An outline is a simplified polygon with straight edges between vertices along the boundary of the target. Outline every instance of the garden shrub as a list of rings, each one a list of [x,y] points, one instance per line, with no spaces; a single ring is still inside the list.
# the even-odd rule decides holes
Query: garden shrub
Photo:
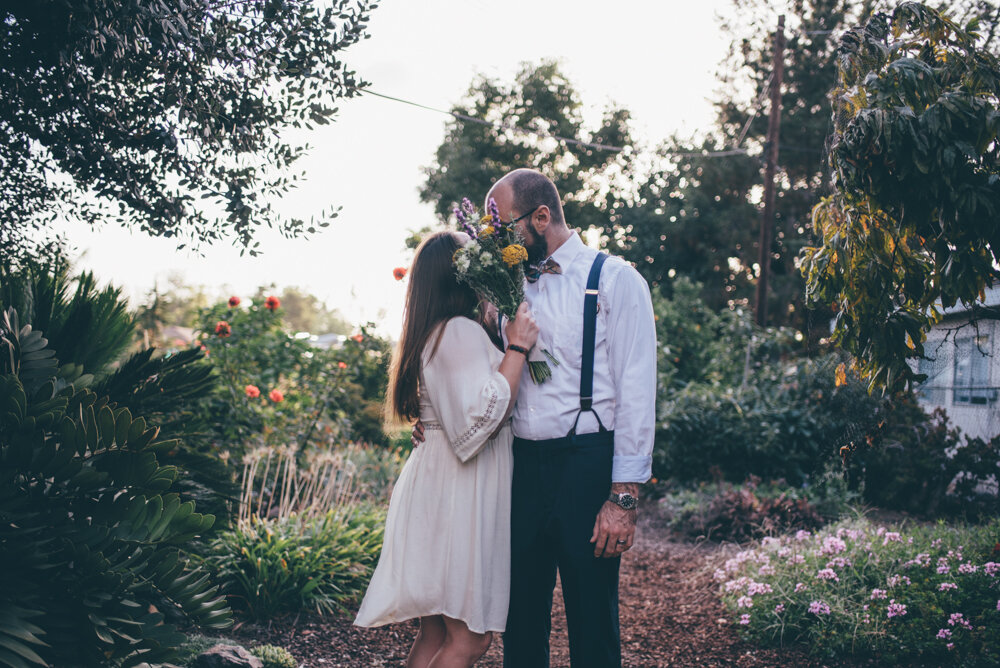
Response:
[[[363,593],[381,550],[385,516],[383,508],[350,504],[310,518],[294,515],[285,518],[262,519],[255,517],[231,530],[219,534],[213,542],[209,558],[234,608],[255,619],[272,617],[281,613],[310,609],[321,614],[343,610]]]
[[[693,385],[660,406],[660,422],[654,450],[653,476],[684,481],[708,480],[717,469],[724,479],[735,483],[752,474],[765,479],[786,479],[790,485],[800,486],[821,476],[831,461],[839,459],[838,452],[852,431],[876,422],[881,401],[871,397],[857,381],[837,386],[835,370],[841,360],[836,354],[814,359],[800,359],[782,363],[770,363],[757,371],[746,387],[709,388]]]
[[[744,542],[752,538],[774,535],[792,529],[821,527],[825,520],[801,490],[790,488],[781,480],[762,486],[759,479],[752,478],[743,484],[711,483],[669,494],[660,501],[661,507],[666,509],[670,528],[692,538],[706,538],[710,540]]]
[[[218,390],[202,406],[204,417],[215,429],[215,442],[237,463],[248,450],[265,445],[291,445],[304,454],[314,447],[325,449],[331,444],[355,440],[384,445],[389,441],[383,431],[381,410],[387,378],[389,343],[366,328],[336,346],[324,350],[286,331],[279,300],[272,297],[260,302],[242,303],[235,298],[207,309],[202,316],[200,341],[220,379]]]
[[[997,542],[1000,519],[981,526],[922,526],[878,527],[865,519],[845,520],[817,532],[802,531],[779,538],[764,538],[760,543],[735,555],[714,572],[724,603],[746,638],[764,645],[803,644],[809,652],[829,658],[878,659],[884,666],[901,664],[979,666],[1000,664],[1000,546]]]
[[[896,402],[884,434],[869,446],[860,448],[852,453],[849,466],[855,476],[864,480],[864,501],[885,508],[904,511],[924,517],[957,516],[972,520],[1000,514],[1000,498],[997,494],[997,476],[1000,471],[1000,434],[989,441],[964,436],[956,429],[952,428],[944,411],[939,409],[927,417],[912,397]]]
[[[263,668],[297,668],[298,664],[293,655],[284,648],[272,645],[261,645],[251,649],[250,653],[263,661]]]
[[[175,467],[162,465],[160,454],[180,447],[176,441],[161,439],[159,430],[104,394],[89,389],[94,377],[82,374],[81,365],[61,364],[39,331],[18,324],[16,310],[0,313],[0,518],[0,572],[5,580],[0,590],[0,663],[11,665],[133,665],[169,662],[184,638],[171,621],[181,618],[207,628],[225,628],[231,624],[230,611],[205,570],[191,563],[179,548],[211,527],[215,517],[194,512],[194,503],[169,490],[179,474]]]

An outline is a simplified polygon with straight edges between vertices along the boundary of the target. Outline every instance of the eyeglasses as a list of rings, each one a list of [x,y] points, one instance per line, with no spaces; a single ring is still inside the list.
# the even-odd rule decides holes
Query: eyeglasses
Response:
[[[523,219],[531,216],[540,207],[536,207],[527,213],[515,218],[510,221],[511,224],[515,223]]]

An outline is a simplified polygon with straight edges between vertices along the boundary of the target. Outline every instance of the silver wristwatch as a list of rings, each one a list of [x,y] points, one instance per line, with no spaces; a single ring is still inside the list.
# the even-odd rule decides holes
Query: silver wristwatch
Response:
[[[631,510],[637,508],[637,498],[627,492],[625,493],[611,493],[608,498],[609,501],[626,510]]]

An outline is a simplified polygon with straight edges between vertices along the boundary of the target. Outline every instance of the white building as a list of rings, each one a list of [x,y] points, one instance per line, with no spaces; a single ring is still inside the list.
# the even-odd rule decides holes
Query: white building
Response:
[[[928,334],[924,347],[927,358],[915,362],[915,370],[929,377],[918,389],[918,398],[923,408],[929,412],[939,407],[944,408],[953,424],[969,436],[990,439],[1000,433],[1000,320],[981,319],[974,325],[969,322],[969,311],[960,305],[944,310],[944,318]],[[1000,308],[1000,285],[987,290],[984,306],[991,308]]]

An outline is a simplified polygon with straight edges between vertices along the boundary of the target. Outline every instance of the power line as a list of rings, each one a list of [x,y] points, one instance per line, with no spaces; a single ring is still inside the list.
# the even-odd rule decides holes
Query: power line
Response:
[[[583,141],[578,139],[565,137],[540,131],[523,128],[507,123],[490,121],[454,111],[445,110],[381,93],[365,88],[354,88],[359,92],[392,101],[408,105],[432,112],[450,116],[459,121],[473,123],[521,134],[532,135],[543,138],[550,138],[562,142],[596,150],[615,152],[621,152],[632,147],[622,147]],[[723,157],[737,155],[745,155],[749,152],[745,149],[737,147],[735,148],[712,151],[691,151],[687,152],[673,151],[660,152],[657,154],[666,157]]]

